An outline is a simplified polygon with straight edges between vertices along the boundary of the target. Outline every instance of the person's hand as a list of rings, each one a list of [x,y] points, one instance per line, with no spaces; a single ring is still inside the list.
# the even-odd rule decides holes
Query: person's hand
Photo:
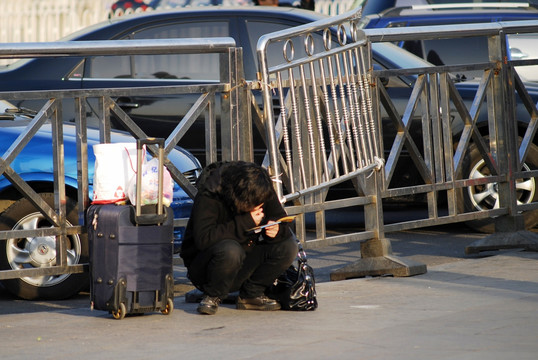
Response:
[[[257,206],[250,212],[252,218],[255,223],[256,227],[257,226],[260,224],[264,217],[265,216],[263,210],[263,204],[261,204]]]
[[[264,230],[265,230],[265,233],[268,237],[273,238],[278,234],[279,228],[279,224],[274,221],[270,220],[267,224],[271,224],[273,223],[276,225],[266,227]]]

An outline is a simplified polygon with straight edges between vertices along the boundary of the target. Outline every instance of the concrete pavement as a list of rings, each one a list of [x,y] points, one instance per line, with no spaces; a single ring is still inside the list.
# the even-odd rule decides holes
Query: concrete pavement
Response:
[[[449,233],[442,236],[435,229],[396,234],[392,242],[395,255],[427,260],[428,273],[413,277],[382,277],[355,279],[333,282],[328,281],[328,272],[357,259],[358,244],[337,245],[309,251],[309,261],[319,275],[317,287],[319,308],[312,312],[272,312],[240,311],[225,303],[213,317],[196,314],[196,304],[185,303],[183,293],[192,287],[184,277],[184,268],[180,265],[175,266],[177,295],[173,313],[167,317],[158,313],[128,317],[121,321],[113,320],[109,314],[99,311],[90,311],[87,294],[65,301],[43,302],[23,302],[0,292],[0,339],[2,359],[225,359],[450,359],[518,359],[537,359],[538,350],[538,253],[516,250],[510,250],[470,257],[462,256],[463,249],[447,248],[455,242],[470,243],[469,234]],[[435,250],[427,251],[428,246]]]

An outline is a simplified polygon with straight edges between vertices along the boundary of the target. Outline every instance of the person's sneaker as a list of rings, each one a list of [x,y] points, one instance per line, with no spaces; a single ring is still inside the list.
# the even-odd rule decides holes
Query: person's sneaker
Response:
[[[279,310],[281,307],[280,303],[275,300],[268,297],[264,295],[252,298],[243,298],[240,296],[238,296],[236,304],[237,309],[244,310],[253,310],[270,311]]]
[[[204,293],[201,291],[195,288],[185,294],[185,302],[188,303],[198,303],[203,299]],[[234,293],[229,293],[227,297],[222,299],[221,298],[221,303],[228,304],[235,304],[238,294],[238,292],[232,292]]]
[[[213,315],[217,312],[219,304],[221,300],[217,297],[212,297],[208,295],[204,295],[202,299],[197,308],[197,311],[201,314]]]

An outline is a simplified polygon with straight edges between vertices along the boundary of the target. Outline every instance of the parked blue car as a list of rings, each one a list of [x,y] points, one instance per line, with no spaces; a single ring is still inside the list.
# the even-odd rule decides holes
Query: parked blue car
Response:
[[[54,173],[52,157],[52,131],[50,123],[42,127],[9,166],[38,193],[50,206],[54,207]],[[56,251],[55,236],[43,236],[31,238],[15,238],[0,242],[0,269],[18,269],[47,267],[56,264]],[[4,280],[3,285],[16,296],[26,299],[36,299],[40,298],[57,299],[72,296],[88,285],[87,274],[60,275]],[[13,184],[3,176],[0,179],[0,202],[2,206],[0,218],[0,230],[14,230],[43,228],[50,227],[50,223],[26,198],[22,197]],[[77,158],[75,125],[66,123],[63,127],[67,219],[72,224],[79,223],[77,207]],[[29,111],[20,110],[0,99],[0,154],[4,153],[24,130],[34,114]],[[201,170],[200,164],[194,156],[182,148],[175,148],[168,156],[171,162],[193,183]],[[88,249],[87,236],[69,236],[67,258],[69,265],[88,262]],[[184,218],[190,216],[193,200],[175,183],[172,206],[176,218]],[[99,130],[89,128],[88,133],[88,170],[90,183],[93,179],[95,157],[92,145],[99,143]],[[115,130],[112,134],[112,142],[133,142],[135,138]],[[175,228],[174,237],[175,248],[179,248],[184,228]]]

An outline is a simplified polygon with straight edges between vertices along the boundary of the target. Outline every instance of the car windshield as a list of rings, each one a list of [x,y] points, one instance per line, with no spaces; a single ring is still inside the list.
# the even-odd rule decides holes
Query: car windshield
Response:
[[[372,43],[372,51],[373,51],[375,60],[383,67],[389,69],[403,69],[427,67],[433,66],[432,64],[417,56],[391,43]]]
[[[432,64],[391,43],[372,43],[372,48],[374,64],[378,65],[383,69],[410,69],[428,67],[434,66]],[[383,82],[386,87],[390,87],[411,86],[416,80],[416,75],[404,75],[406,76],[390,77],[390,79],[384,78]]]

